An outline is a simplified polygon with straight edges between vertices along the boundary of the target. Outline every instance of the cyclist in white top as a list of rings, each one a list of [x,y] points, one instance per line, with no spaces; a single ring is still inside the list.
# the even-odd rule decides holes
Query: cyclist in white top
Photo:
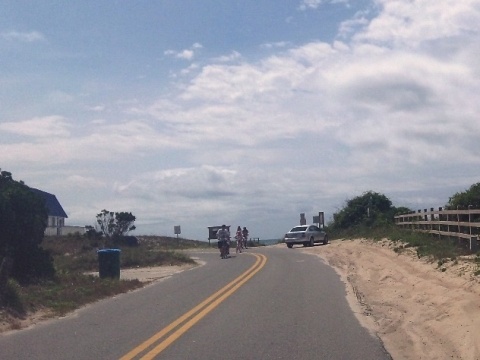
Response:
[[[220,254],[222,258],[226,258],[228,254],[228,249],[230,237],[230,234],[226,226],[227,225],[222,225],[222,226],[217,232],[218,247],[220,251]]]

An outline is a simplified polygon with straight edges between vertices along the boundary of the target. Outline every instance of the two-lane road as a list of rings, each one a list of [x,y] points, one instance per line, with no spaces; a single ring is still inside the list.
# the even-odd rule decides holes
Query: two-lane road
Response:
[[[191,253],[207,263],[203,266],[180,273],[140,290],[96,303],[65,318],[38,325],[33,328],[0,336],[0,359],[173,359],[391,359],[379,340],[361,326],[346,302],[344,285],[334,271],[316,257],[294,249],[271,247],[252,249],[222,261],[215,250]]]

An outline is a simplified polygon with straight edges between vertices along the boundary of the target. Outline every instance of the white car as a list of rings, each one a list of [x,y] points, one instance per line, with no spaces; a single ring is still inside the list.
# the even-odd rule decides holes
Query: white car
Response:
[[[292,248],[294,244],[302,244],[305,246],[314,246],[314,242],[321,242],[324,244],[328,244],[328,237],[325,231],[324,231],[315,225],[299,225],[292,228],[289,232],[285,234],[284,240],[288,248]]]

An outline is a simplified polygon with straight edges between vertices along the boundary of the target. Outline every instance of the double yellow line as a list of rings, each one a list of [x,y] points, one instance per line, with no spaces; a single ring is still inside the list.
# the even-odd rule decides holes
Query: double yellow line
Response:
[[[152,359],[160,353],[185,333],[199,321],[237,290],[265,266],[267,259],[263,254],[255,254],[247,253],[256,257],[256,261],[254,265],[245,272],[228,284],[167,326],[147,340],[133,349],[129,352],[120,358],[120,360],[130,360],[135,358],[144,352],[149,351],[138,359]]]

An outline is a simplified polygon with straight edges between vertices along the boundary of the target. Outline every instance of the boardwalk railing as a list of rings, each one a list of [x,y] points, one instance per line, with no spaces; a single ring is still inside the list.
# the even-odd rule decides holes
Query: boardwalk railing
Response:
[[[430,209],[419,210],[408,214],[399,215],[395,216],[395,224],[402,228],[439,235],[439,236],[456,237],[460,239],[468,239],[470,250],[476,252],[478,248],[478,239],[480,235],[480,209],[454,210],[444,210],[440,207],[438,210]]]

